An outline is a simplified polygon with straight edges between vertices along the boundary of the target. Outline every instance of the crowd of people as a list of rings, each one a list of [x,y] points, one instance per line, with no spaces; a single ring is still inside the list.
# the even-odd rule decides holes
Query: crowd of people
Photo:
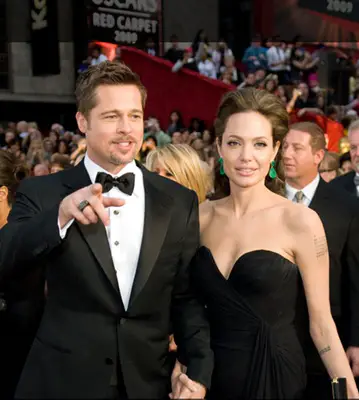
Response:
[[[359,375],[359,256],[356,240],[359,230],[358,194],[359,148],[358,88],[353,84],[353,96],[340,107],[320,89],[315,72],[316,59],[299,45],[289,46],[273,41],[265,49],[256,38],[242,59],[247,69],[242,83],[231,49],[222,41],[212,50],[202,30],[190,49],[178,50],[176,37],[165,56],[172,62],[174,73],[184,66],[239,87],[223,97],[213,127],[194,117],[187,127],[180,110],[173,110],[165,127],[153,115],[143,120],[144,90],[136,76],[123,64],[102,59],[98,48],[91,66],[82,69],[76,94],[78,99],[77,132],[71,132],[56,122],[46,131],[40,131],[36,122],[5,122],[0,130],[0,291],[1,355],[7,367],[3,395],[12,396],[17,385],[19,398],[83,397],[88,398],[162,398],[172,391],[171,398],[203,398],[208,388],[210,398],[331,398],[330,378],[345,377],[350,398],[359,398],[355,380]],[[322,115],[343,126],[338,151],[328,151],[328,135],[316,122],[292,120],[293,113]],[[96,172],[102,173],[102,188],[96,187]],[[108,246],[105,233],[97,225],[99,218],[107,228]],[[95,105],[88,100],[95,91],[99,101]],[[193,275],[190,279],[187,268],[192,258]],[[105,275],[100,274],[93,260],[101,264]],[[115,295],[108,283],[120,292],[121,302]],[[116,218],[127,226],[122,234]],[[116,102],[118,110],[107,108]],[[191,278],[195,294],[188,287]],[[200,206],[198,230],[197,202]],[[119,201],[118,189],[125,194]],[[102,192],[107,184],[109,196]],[[72,228],[75,219],[80,229]],[[114,231],[120,239],[113,240]]]

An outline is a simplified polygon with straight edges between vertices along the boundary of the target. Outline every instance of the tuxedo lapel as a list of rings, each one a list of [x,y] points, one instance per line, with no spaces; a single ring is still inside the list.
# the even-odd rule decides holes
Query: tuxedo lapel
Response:
[[[142,290],[148,279],[159,255],[167,230],[172,210],[171,206],[173,202],[172,198],[166,193],[160,190],[156,185],[155,180],[157,177],[142,167],[144,181],[145,197],[145,206],[144,227],[143,236],[139,260],[135,277],[130,298],[130,307]]]
[[[119,293],[119,289],[117,277],[115,269],[113,262],[110,248],[105,227],[100,220],[97,224],[83,225],[79,223],[76,223],[78,227],[89,247],[105,274],[116,291]]]
[[[100,266],[111,283],[115,290],[119,293],[119,288],[116,273],[113,262],[107,236],[106,230],[102,222],[100,220],[97,224],[83,225],[79,223],[75,222],[75,224],[78,228]],[[68,175],[64,184],[66,186],[68,194],[72,193],[91,184],[91,181],[83,162],[83,160],[78,166],[74,167]]]
[[[326,201],[329,196],[330,198],[330,194],[328,192],[327,187],[327,183],[323,181],[323,180],[321,177],[318,186],[312,199],[309,205],[309,208],[313,209],[315,211],[319,209],[321,209],[326,205]]]

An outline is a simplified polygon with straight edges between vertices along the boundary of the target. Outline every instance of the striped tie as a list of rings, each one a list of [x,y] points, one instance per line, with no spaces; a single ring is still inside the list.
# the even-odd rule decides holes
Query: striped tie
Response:
[[[303,192],[302,191],[298,191],[295,195],[294,198],[297,204],[298,203],[303,203],[305,197]]]

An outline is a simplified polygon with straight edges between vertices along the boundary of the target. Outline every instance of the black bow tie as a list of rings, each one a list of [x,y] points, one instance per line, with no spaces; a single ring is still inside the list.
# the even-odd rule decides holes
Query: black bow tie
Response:
[[[132,195],[134,188],[135,181],[135,177],[134,173],[127,173],[118,178],[115,178],[108,174],[103,172],[99,172],[96,177],[96,182],[101,184],[103,188],[103,193],[109,192],[113,187],[117,188],[125,194]]]

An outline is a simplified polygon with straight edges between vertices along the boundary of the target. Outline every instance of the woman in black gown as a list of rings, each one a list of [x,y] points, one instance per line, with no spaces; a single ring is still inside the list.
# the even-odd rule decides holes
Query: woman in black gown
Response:
[[[264,91],[252,89],[246,89],[226,94],[221,102],[215,126],[220,159],[222,199],[201,204],[200,210],[201,236],[202,245],[195,258],[192,266],[194,286],[203,299],[211,326],[211,345],[214,351],[215,365],[209,399],[300,399],[306,386],[305,360],[295,327],[296,308],[299,290],[303,283],[310,319],[310,333],[328,371],[328,386],[332,377],[347,377],[349,398],[358,398],[358,393],[353,376],[331,316],[329,302],[329,264],[325,233],[317,213],[302,205],[293,203],[275,193],[274,187],[279,188],[274,162],[280,147],[281,140],[288,130],[288,116],[280,99]]]

